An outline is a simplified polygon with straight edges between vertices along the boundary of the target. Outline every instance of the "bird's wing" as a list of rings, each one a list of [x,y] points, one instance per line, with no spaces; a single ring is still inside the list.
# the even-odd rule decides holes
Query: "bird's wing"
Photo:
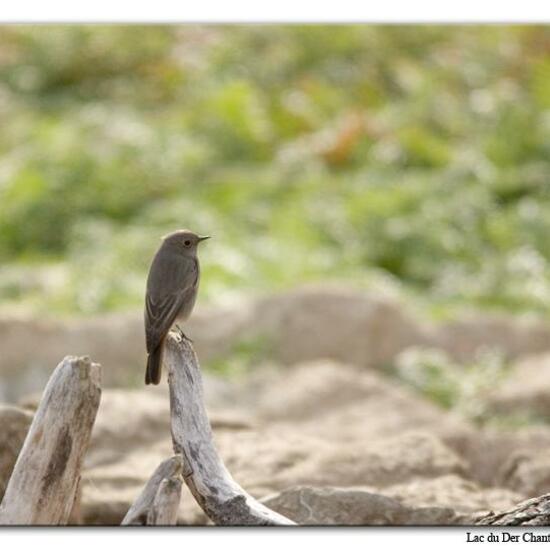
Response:
[[[145,305],[145,324],[147,351],[150,352],[155,349],[171,327],[183,305],[196,290],[198,279],[198,265],[194,259],[171,256],[165,256],[161,258],[156,257],[151,267],[148,278]]]
[[[186,293],[182,293],[184,292],[166,296],[162,302],[155,302],[148,297],[146,299],[146,307],[145,311],[146,323],[146,342],[148,354],[154,350],[169,330],[176,318],[178,313],[184,302]]]

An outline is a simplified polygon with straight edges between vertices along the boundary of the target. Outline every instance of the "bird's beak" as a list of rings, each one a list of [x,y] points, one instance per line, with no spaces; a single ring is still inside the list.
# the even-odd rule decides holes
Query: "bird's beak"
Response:
[[[199,236],[198,238],[198,242],[200,242],[206,240],[210,238],[210,236]]]

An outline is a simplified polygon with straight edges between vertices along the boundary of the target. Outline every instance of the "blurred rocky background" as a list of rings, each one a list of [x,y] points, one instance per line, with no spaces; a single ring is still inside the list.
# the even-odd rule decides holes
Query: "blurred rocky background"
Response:
[[[193,339],[203,367],[208,405],[217,444],[230,472],[247,491],[302,524],[467,524],[484,511],[501,509],[550,490],[550,31],[549,27],[454,26],[13,26],[0,28],[0,423],[0,498],[49,374],[65,354],[86,354],[102,364],[104,393],[85,468],[76,522],[116,525],[159,462],[171,454],[166,385],[145,389],[142,305],[147,268],[162,234],[183,226],[214,236],[201,251],[203,276],[198,305],[186,330]],[[207,520],[184,492],[180,522],[204,525]]]

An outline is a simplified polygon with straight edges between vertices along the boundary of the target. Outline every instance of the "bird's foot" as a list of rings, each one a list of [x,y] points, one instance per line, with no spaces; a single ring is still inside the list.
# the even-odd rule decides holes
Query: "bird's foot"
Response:
[[[179,326],[180,325],[176,325],[176,327],[178,334],[182,340],[185,340],[192,344],[193,342],[193,340],[187,336]]]

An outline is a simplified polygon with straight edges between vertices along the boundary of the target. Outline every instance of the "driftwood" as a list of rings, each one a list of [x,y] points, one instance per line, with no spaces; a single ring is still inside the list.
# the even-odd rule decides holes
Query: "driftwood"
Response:
[[[145,525],[150,524],[148,518],[151,511],[155,508],[154,517],[152,515],[152,520],[159,516],[159,509],[160,503],[154,504],[157,497],[162,500],[162,496],[158,495],[163,482],[168,479],[177,478],[181,475],[182,469],[182,459],[181,455],[175,455],[161,463],[157,468],[127,513],[122,522],[122,525]],[[167,489],[164,489],[162,494],[166,493]],[[180,484],[180,493],[181,491],[181,482]],[[177,513],[177,504],[176,506],[176,515]]]
[[[101,370],[100,365],[92,363],[88,357],[74,357],[68,356],[54,370],[46,387],[9,481],[0,509],[0,525],[47,525],[67,523],[76,497],[82,462],[87,449],[100,400],[101,390],[100,386]]]
[[[215,447],[210,426],[204,405],[202,379],[196,354],[188,341],[171,333],[166,341],[165,357],[170,394],[172,443],[177,454],[159,465],[124,518],[122,525],[176,525],[183,480],[207,516],[217,525],[295,525],[292,521],[264,506],[243,490],[233,479],[225,467]],[[0,506],[0,525],[51,525],[68,524],[77,496],[83,459],[86,452],[101,396],[101,367],[85,357],[68,356],[58,365],[48,382],[13,471]],[[477,526],[550,526],[550,493],[523,502],[508,511],[488,514],[472,519]]]
[[[172,525],[176,525],[181,495],[183,481],[181,476],[174,476],[163,480],[160,484],[152,506],[147,517],[147,525],[167,526]]]
[[[183,477],[192,494],[207,516],[217,525],[294,525],[294,522],[264,506],[243,490],[233,479],[225,467],[214,445],[211,429],[204,404],[202,379],[197,357],[189,341],[170,333],[166,340],[165,355],[170,393],[171,427],[174,451],[183,456]]]
[[[475,525],[526,526],[546,526],[550,525],[550,493],[524,501],[508,511],[497,513],[492,512],[477,519]]]

